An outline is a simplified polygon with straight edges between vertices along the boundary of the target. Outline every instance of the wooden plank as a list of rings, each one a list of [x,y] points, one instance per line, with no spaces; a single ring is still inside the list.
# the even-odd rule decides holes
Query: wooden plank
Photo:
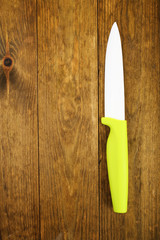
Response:
[[[106,46],[111,26],[115,20],[118,24],[122,39],[124,62],[125,88],[126,100],[126,118],[128,122],[129,158],[129,196],[128,213],[123,215],[113,213],[111,203],[107,173],[105,150],[106,138],[107,136],[105,127],[99,124],[99,134],[100,188],[100,239],[160,239],[160,189],[159,187],[160,177],[159,173],[160,169],[160,156],[159,139],[160,127],[159,123],[160,119],[160,107],[159,109],[160,99],[159,83],[160,73],[159,69],[160,63],[160,38],[159,32],[160,28],[159,19],[160,5],[158,0],[150,1],[149,0],[133,1],[126,0],[122,1],[105,1],[99,1],[98,9],[99,45],[99,118],[104,115],[103,105],[104,95],[104,63]]]
[[[36,23],[36,1],[23,1],[19,0],[11,1],[6,1],[0,0],[0,239],[6,240],[38,239],[39,225],[39,204],[38,181],[38,164],[37,110],[37,64]]]
[[[40,206],[41,228],[41,239],[45,239],[49,240],[54,239],[98,239],[99,229],[98,188],[98,104],[97,51],[97,1],[93,0],[85,1],[76,1],[66,0],[60,1],[38,1],[38,42],[39,84],[38,88],[39,102],[39,129],[40,185]]]

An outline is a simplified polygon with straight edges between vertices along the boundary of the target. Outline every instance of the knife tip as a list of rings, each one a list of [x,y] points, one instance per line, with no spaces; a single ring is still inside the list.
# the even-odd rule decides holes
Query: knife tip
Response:
[[[117,28],[118,30],[118,27],[117,22],[114,22],[112,26],[112,28]]]
[[[111,29],[110,35],[111,35],[111,31],[113,35],[120,36],[119,28],[118,27],[117,22],[114,22]]]

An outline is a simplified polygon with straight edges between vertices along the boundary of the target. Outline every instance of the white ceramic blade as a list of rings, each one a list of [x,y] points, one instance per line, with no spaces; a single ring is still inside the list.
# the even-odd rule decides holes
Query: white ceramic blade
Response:
[[[105,117],[115,118],[116,119],[121,120],[125,120],[125,116],[124,89],[124,83],[123,64],[122,49],[120,36],[117,24],[115,22],[112,27],[109,37],[107,46],[105,64]]]

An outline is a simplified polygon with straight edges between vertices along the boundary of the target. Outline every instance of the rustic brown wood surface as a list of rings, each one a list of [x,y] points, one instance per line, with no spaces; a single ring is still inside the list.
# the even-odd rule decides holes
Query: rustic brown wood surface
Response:
[[[160,136],[160,10],[160,0],[134,0],[98,0],[79,1],[63,0],[58,1],[44,0],[14,0],[8,1],[0,0],[0,240],[102,240],[111,239],[115,240],[132,239],[156,240],[160,239]],[[104,114],[104,66],[106,46],[110,30],[115,20],[118,24],[121,35],[124,60],[125,90],[126,102],[126,118],[128,122],[129,162],[129,198],[127,214],[115,214],[112,209],[106,162],[106,142],[109,129],[101,125],[100,119]]]
[[[104,112],[103,100],[104,96],[104,61],[107,41],[111,27],[115,20],[118,24],[121,35],[122,41],[124,64],[126,112],[126,118],[128,122],[129,163],[129,193],[128,214],[121,215],[112,212],[110,194],[107,176],[107,169],[105,157],[106,128],[100,124],[99,127],[99,134],[100,188],[100,239],[160,239],[160,189],[159,185],[160,181],[160,136],[160,63],[160,2],[156,0],[151,1],[147,0],[133,1],[119,1],[105,0],[99,1],[98,8],[99,17],[98,20],[99,54],[99,121]]]
[[[99,230],[98,191],[98,84],[97,61],[97,2],[88,0],[81,3],[78,1],[65,0],[56,2],[43,0],[38,3],[38,63],[39,79],[38,83],[39,109],[39,151],[40,173],[40,212],[41,234],[41,239],[98,239]]]
[[[36,16],[36,1],[25,1],[18,0],[14,1],[0,1],[0,240],[38,239],[39,229],[39,193],[38,182],[38,146],[37,123],[37,71]]]

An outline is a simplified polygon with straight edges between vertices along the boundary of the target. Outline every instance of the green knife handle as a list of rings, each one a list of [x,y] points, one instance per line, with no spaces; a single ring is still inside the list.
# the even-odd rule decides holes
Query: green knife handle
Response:
[[[125,120],[119,120],[111,118],[106,117],[102,117],[101,120],[102,124],[106,125],[110,127],[110,131],[106,147],[107,157],[107,162],[109,181],[112,200],[113,208],[114,212],[121,213],[123,213],[127,212],[128,194],[128,151],[127,130],[127,121]]]

